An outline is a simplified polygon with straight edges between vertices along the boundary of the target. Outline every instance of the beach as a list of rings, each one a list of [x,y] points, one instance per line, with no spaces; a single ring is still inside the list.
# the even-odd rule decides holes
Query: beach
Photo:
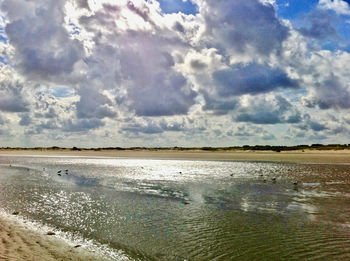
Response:
[[[85,150],[79,151],[21,150],[0,150],[1,157],[10,156],[26,156],[71,157],[77,157],[135,159],[188,160],[223,161],[227,162],[232,161],[273,162],[310,163],[333,164],[350,163],[350,151],[346,150],[332,151],[316,151],[312,150],[308,151],[279,152],[263,151],[259,152],[245,151],[214,152],[200,151],[154,151],[140,150],[112,151],[108,150],[96,151]],[[16,215],[9,213],[0,215],[0,260],[104,260],[102,256],[96,256],[96,254],[85,248],[65,241],[61,238],[54,235],[47,235],[48,231],[38,230],[33,230],[31,226],[27,225],[25,221],[18,219]]]
[[[222,160],[253,161],[261,161],[296,162],[321,163],[350,163],[350,150],[316,150],[294,151],[284,151],[280,152],[266,151],[243,151],[239,150],[235,151],[215,151],[215,152],[199,150],[186,150],[182,151],[176,150],[98,150],[83,150],[79,151],[67,150],[44,150],[0,150],[0,155],[26,155],[49,156],[72,156],[103,157],[128,158],[153,159],[173,159],[206,160]]]
[[[0,216],[0,260],[45,260],[49,261],[66,260],[79,260],[84,261],[103,260],[103,257],[97,255],[80,247],[79,245],[73,245],[54,235],[46,235],[50,232],[40,231],[35,231],[25,221],[17,220],[13,217],[9,216],[9,214],[1,213]]]

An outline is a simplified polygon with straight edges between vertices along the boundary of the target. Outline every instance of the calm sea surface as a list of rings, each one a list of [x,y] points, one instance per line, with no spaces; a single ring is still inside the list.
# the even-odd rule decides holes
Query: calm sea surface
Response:
[[[350,260],[350,165],[240,162],[123,159],[63,157],[32,157],[0,156],[0,207],[8,212],[19,211],[25,219],[50,227],[73,239],[80,238],[97,246],[103,246],[114,260]]]

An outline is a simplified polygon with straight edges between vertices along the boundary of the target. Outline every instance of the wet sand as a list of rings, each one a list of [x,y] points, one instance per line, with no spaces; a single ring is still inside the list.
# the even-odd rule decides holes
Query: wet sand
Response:
[[[75,245],[69,245],[68,243],[54,235],[47,235],[42,232],[34,231],[29,226],[8,216],[7,214],[1,212],[0,217],[0,260],[45,260],[49,261],[66,260],[75,260],[80,261],[88,260],[86,261],[101,260],[102,258],[93,253],[90,252],[81,247],[75,247]]]
[[[295,151],[285,151],[281,152],[265,151],[218,151],[214,152],[195,150],[187,151],[165,150],[154,151],[148,150],[102,150],[98,151],[88,150],[77,151],[65,150],[0,150],[0,155],[23,155],[54,156],[78,156],[101,157],[133,158],[154,159],[185,159],[208,160],[227,160],[250,161],[267,161],[290,162],[326,163],[350,163],[350,150],[315,150]]]
[[[102,157],[134,158],[153,159],[186,159],[209,160],[228,160],[251,161],[271,161],[294,162],[327,163],[350,163],[350,150],[328,151],[318,151],[312,150],[308,151],[278,152],[265,151],[261,152],[243,151],[216,152],[196,151],[171,151],[173,150],[151,151],[143,150],[137,151],[133,150],[119,151],[112,151],[108,150],[94,151],[85,150],[81,151],[72,151],[64,150],[60,151],[40,150],[0,150],[0,155],[14,155],[18,156],[22,155],[55,156],[79,156]],[[102,258],[97,258],[83,248],[76,248],[55,236],[50,236],[43,233],[36,232],[22,224],[11,219],[2,214],[0,217],[0,260],[96,260]]]

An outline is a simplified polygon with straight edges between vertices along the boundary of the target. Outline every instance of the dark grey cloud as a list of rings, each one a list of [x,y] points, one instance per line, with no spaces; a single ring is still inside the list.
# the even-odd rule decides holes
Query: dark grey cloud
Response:
[[[100,93],[99,90],[90,86],[86,86],[77,91],[80,96],[80,100],[76,104],[77,118],[96,118],[100,119],[107,118],[116,118],[117,114],[112,101],[105,95]]]
[[[216,85],[218,94],[223,97],[232,96],[236,96],[244,94],[253,94],[266,93],[281,88],[298,88],[298,82],[288,77],[286,73],[280,69],[276,68],[272,68],[266,65],[262,65],[253,63],[246,66],[241,65],[224,70],[217,71],[213,73],[214,84]]]
[[[298,31],[303,35],[307,37],[318,39],[323,39],[337,35],[336,31],[332,24],[333,19],[331,15],[329,13],[319,10],[318,10],[311,13],[307,16],[305,18],[306,22],[306,26],[304,27],[299,28]]]
[[[191,60],[190,64],[193,69],[198,70],[202,70],[206,68],[207,66],[207,65],[199,60],[193,59],[195,60]]]
[[[120,62],[121,68],[121,76],[128,85],[128,100],[130,105],[138,116],[166,116],[187,114],[190,107],[194,104],[197,93],[193,91],[191,83],[187,80],[183,74],[174,69],[175,62],[170,52],[173,47],[179,44],[168,39],[146,33],[135,32],[131,32],[121,38],[129,44],[121,46]]]
[[[135,113],[139,116],[166,116],[187,114],[190,107],[195,103],[194,98],[196,97],[196,93],[187,87],[187,80],[180,74],[175,73],[172,75],[165,74],[161,75],[156,75],[160,78],[154,80],[147,86],[138,86],[140,87],[129,90],[129,97],[132,101],[132,107],[135,108]],[[189,91],[184,90],[185,88]]]
[[[170,122],[163,119],[159,121],[155,121],[147,119],[146,120],[146,121],[141,123],[133,122],[128,124],[122,128],[123,133],[124,132],[128,132],[137,135],[141,133],[146,134],[159,134],[165,132],[175,132],[184,131],[185,129],[185,125],[182,121],[182,123],[176,122]]]
[[[297,109],[293,108],[293,105],[281,96],[277,96],[272,100],[260,99],[256,99],[252,100],[248,107],[244,107],[239,110],[234,118],[235,121],[240,122],[248,122],[256,124],[267,124],[290,123],[299,123],[302,119],[300,112]]]
[[[9,112],[25,112],[29,110],[29,102],[26,100],[25,95],[23,91],[24,87],[22,83],[18,82],[13,82],[9,79],[4,81],[0,82],[0,111]]]
[[[324,81],[316,84],[315,90],[311,97],[304,99],[306,107],[313,108],[317,106],[321,109],[324,110],[332,108],[339,109],[350,109],[350,93],[347,87],[347,83],[342,81],[334,75],[332,75]]]
[[[226,114],[230,111],[234,110],[237,106],[239,102],[238,101],[238,100],[234,98],[234,99],[227,100],[215,98],[215,96],[204,91],[203,90],[202,94],[205,100],[205,105],[204,103],[203,110],[206,111],[211,111],[216,115],[222,115]]]
[[[89,5],[88,0],[76,0],[76,2],[79,8],[84,8],[88,10],[90,10],[90,6]]]
[[[264,140],[264,141],[273,140],[277,138],[272,134],[266,130],[264,128],[255,126],[251,124],[246,124],[244,125],[238,126],[233,130],[227,131],[226,135],[230,136],[234,136],[238,138],[239,140],[243,141],[247,141],[250,139],[258,138]]]
[[[309,114],[305,114],[303,117],[302,122],[298,125],[296,126],[298,130],[300,130],[304,132],[312,131],[312,133],[316,133],[324,131],[329,129],[326,125],[326,124],[314,119],[311,118],[313,117]],[[318,133],[317,135],[319,135]]]
[[[241,122],[251,122],[257,124],[272,124],[281,123],[281,120],[278,114],[275,113],[277,112],[261,111],[257,111],[259,112],[251,113],[243,113],[238,115],[235,119],[236,121]]]
[[[102,120],[94,118],[90,118],[92,119],[85,119],[69,120],[65,122],[64,123],[63,127],[63,131],[68,132],[86,132],[92,130],[97,129],[104,126],[105,124]]]
[[[177,21],[177,23],[176,21],[173,27],[173,29],[181,33],[184,33],[185,32],[185,28],[184,27],[181,23]]]
[[[158,134],[163,132],[163,129],[159,126],[156,124],[148,122],[146,125],[139,123],[134,123],[122,128],[121,130],[125,132],[128,132],[136,134],[142,133],[145,134]]]
[[[323,124],[317,122],[311,121],[309,123],[311,129],[317,132],[320,131],[322,131],[326,129],[326,126]]]
[[[72,39],[64,26],[64,7],[65,1],[61,0],[50,0],[43,2],[29,1],[31,2],[16,0],[18,1],[5,1],[1,6],[2,11],[8,14],[9,23],[5,27],[10,44],[15,48],[15,58],[14,63],[20,71],[26,75],[36,79],[41,78],[48,78],[64,74],[68,74],[72,72],[74,64],[84,56],[84,49],[81,43],[77,40]],[[22,17],[18,17],[14,9],[30,4],[29,9]]]
[[[24,113],[20,115],[21,120],[20,120],[19,124],[22,126],[28,126],[32,123],[32,119],[28,113]]]
[[[207,34],[212,37],[213,41],[218,43],[219,47],[230,48],[239,53],[244,53],[253,49],[259,54],[264,55],[268,55],[274,51],[280,52],[282,42],[288,37],[289,29],[281,23],[277,17],[275,8],[269,4],[264,4],[257,0],[236,0],[232,1],[222,0],[205,0],[209,8],[200,10],[204,16],[206,24]]]

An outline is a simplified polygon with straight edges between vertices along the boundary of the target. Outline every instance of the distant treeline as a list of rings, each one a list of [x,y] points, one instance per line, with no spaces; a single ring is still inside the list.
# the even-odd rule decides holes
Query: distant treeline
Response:
[[[78,148],[80,147],[65,148],[56,146],[50,147],[33,147],[29,148],[15,147],[4,147],[0,148],[2,150],[59,150],[88,151],[115,150],[119,151],[128,150],[136,150],[159,151],[163,150],[186,151],[198,150],[203,151],[233,151],[237,150],[246,151],[272,151],[279,152],[283,151],[304,150],[339,150],[350,149],[350,144],[326,144],[328,145],[320,144],[314,144],[310,145],[283,146],[259,145],[247,145],[241,146],[219,147],[127,147],[113,147],[91,148]]]

